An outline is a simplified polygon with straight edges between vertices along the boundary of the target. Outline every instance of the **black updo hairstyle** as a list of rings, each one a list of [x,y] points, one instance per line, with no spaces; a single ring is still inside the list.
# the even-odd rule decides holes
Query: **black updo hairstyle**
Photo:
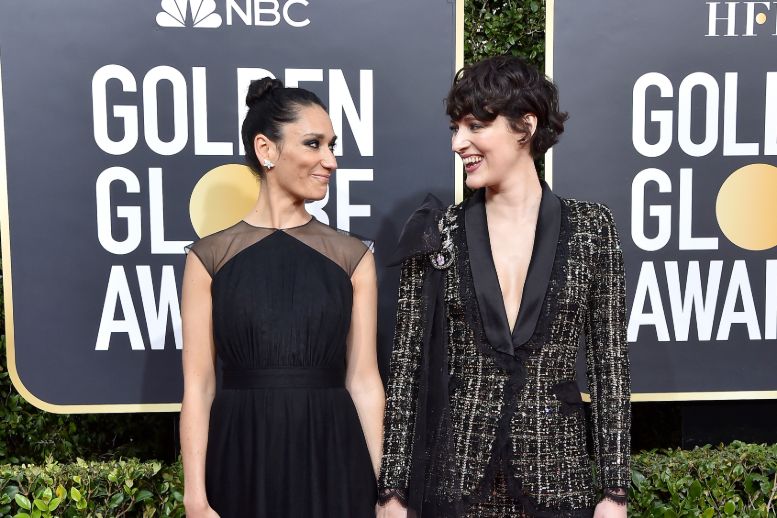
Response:
[[[247,165],[262,179],[266,170],[259,160],[254,149],[254,139],[257,134],[262,134],[266,136],[273,142],[280,145],[282,138],[282,125],[296,121],[300,108],[308,106],[319,106],[326,111],[326,105],[313,93],[303,88],[286,88],[280,80],[267,77],[262,79],[251,81],[246,98],[246,104],[249,109],[242,125],[241,134],[245,150],[245,158]]]
[[[463,67],[456,75],[446,100],[446,113],[454,122],[471,113],[478,120],[490,122],[500,115],[506,116],[513,131],[525,134],[530,143],[530,153],[534,159],[538,159],[559,140],[559,136],[564,130],[564,122],[567,118],[567,114],[558,110],[558,92],[556,86],[536,68],[518,57],[508,56],[498,56],[485,59],[477,63]],[[534,134],[530,135],[530,127],[522,117],[530,113],[537,117],[537,126]]]

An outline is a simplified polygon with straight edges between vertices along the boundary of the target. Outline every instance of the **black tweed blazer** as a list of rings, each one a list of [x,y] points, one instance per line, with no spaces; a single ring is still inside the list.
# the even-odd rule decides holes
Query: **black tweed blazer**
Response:
[[[533,251],[516,326],[510,332],[491,252],[482,189],[461,204],[444,209],[430,197],[406,224],[397,257],[402,264],[395,338],[388,384],[380,490],[398,494],[415,514],[426,517],[463,515],[472,503],[483,500],[499,471],[506,478],[508,491],[527,515],[539,517],[590,517],[603,489],[630,486],[630,383],[627,351],[623,259],[612,214],[601,204],[558,198],[544,183]],[[591,418],[587,421],[576,378],[576,361],[581,336],[585,336],[588,386],[591,398]],[[593,441],[587,446],[586,435],[589,427]]]

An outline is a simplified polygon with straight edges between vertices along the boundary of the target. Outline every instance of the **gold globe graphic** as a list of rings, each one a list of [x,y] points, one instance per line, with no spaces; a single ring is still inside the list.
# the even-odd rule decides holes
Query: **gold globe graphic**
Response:
[[[724,182],[718,194],[716,204],[716,216],[722,232],[735,245],[746,250],[761,251],[777,246],[777,167],[767,164],[751,164],[734,171]]]
[[[199,237],[203,237],[232,226],[249,213],[255,204],[258,197],[260,186],[258,179],[246,165],[226,164],[215,168],[207,172],[198,182],[192,192],[190,199],[189,210],[192,226]]]

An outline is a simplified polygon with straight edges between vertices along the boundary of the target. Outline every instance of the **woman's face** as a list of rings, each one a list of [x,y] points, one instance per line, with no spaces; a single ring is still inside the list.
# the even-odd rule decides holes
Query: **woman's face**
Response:
[[[490,122],[480,121],[470,114],[451,123],[452,137],[452,150],[462,158],[466,175],[466,185],[471,189],[498,185],[504,182],[509,176],[529,154],[528,146],[520,142],[524,135],[511,129],[508,119],[500,115]]]
[[[266,173],[266,179],[298,199],[307,200],[319,200],[325,198],[331,175],[338,166],[333,152],[336,140],[331,121],[326,111],[318,106],[306,106],[299,109],[297,120],[282,126],[282,142],[269,151],[270,158],[276,166]]]

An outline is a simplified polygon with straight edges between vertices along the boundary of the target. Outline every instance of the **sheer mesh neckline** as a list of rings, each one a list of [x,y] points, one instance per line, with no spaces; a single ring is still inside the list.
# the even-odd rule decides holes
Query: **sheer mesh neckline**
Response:
[[[242,220],[230,227],[194,242],[188,249],[195,253],[212,277],[236,256],[247,249],[276,234],[287,236],[314,250],[335,263],[350,277],[363,256],[369,249],[370,245],[344,231],[330,227],[311,216],[308,221],[300,225],[284,228],[259,227]]]
[[[315,216],[310,215],[310,219],[304,223],[298,225],[287,227],[269,227],[257,225],[251,223],[243,219],[240,220],[240,223],[252,228],[256,229],[274,231],[284,231],[302,228],[310,224],[314,220],[316,220]]]

